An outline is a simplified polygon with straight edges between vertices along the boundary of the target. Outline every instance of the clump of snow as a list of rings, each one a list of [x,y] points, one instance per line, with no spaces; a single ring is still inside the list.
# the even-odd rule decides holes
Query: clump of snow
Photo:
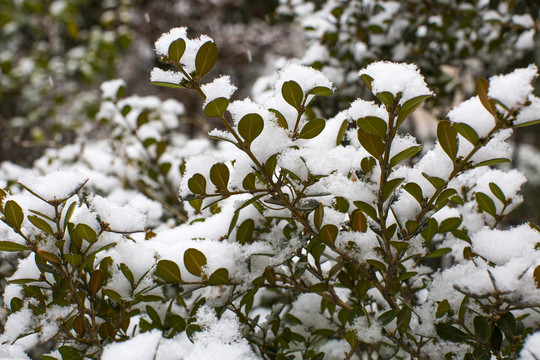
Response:
[[[509,108],[514,108],[523,104],[534,90],[531,82],[538,76],[538,69],[536,65],[532,64],[525,68],[517,69],[509,74],[494,76],[490,78],[488,96],[498,100]]]
[[[528,100],[530,101],[530,105],[527,106],[520,110],[514,123],[516,125],[522,124],[533,121],[540,120],[540,98],[533,95],[530,95]]]
[[[526,338],[522,349],[520,353],[520,360],[536,360],[540,358],[540,331],[534,333],[530,335]]]
[[[402,93],[400,105],[413,98],[424,95],[433,95],[432,91],[427,86],[422,75],[416,65],[412,64],[398,63],[383,61],[379,61],[371,64],[359,72],[360,76],[365,74],[373,78],[372,87],[372,92],[375,94],[382,92],[391,92],[395,97],[398,93]]]
[[[111,230],[115,232],[128,233],[144,231],[146,220],[146,216],[139,211],[139,210],[129,206],[119,206],[100,196],[96,195],[90,199],[92,210],[98,214],[103,222],[108,223]]]
[[[102,95],[104,99],[109,99],[113,100],[113,101],[117,99],[120,88],[125,87],[126,85],[125,81],[121,79],[116,79],[114,80],[106,81],[101,84],[100,88],[102,92]]]
[[[286,81],[294,81],[299,84],[303,91],[304,96],[312,90],[313,88],[321,86],[333,89],[333,85],[323,73],[313,68],[292,62],[285,66],[280,72],[278,81],[276,82],[275,89],[276,93],[281,94],[281,88]]]
[[[155,50],[158,56],[168,56],[169,46],[175,41],[180,38],[186,40],[187,34],[187,27],[176,27],[178,28],[173,28],[167,33],[163,33],[160,37],[155,43]]]
[[[350,107],[347,112],[349,119],[353,121],[370,116],[377,117],[383,120],[388,123],[388,113],[384,107],[378,105],[372,101],[366,101],[362,99],[358,99],[351,103]]]
[[[154,330],[140,334],[124,342],[116,342],[105,346],[101,358],[103,360],[128,360],[132,359],[145,360],[152,360],[156,359],[155,355],[162,337],[159,330],[154,329]]]
[[[448,113],[448,117],[451,122],[460,123],[464,123],[472,127],[476,132],[480,138],[486,137],[495,125],[495,121],[493,115],[486,110],[477,96],[475,96],[461,103],[455,107]]]
[[[213,82],[202,85],[201,89],[206,96],[205,101],[203,105],[203,110],[208,103],[218,98],[223,97],[229,99],[233,93],[237,90],[237,87],[231,84],[230,76],[221,76],[221,77],[214,79]]]
[[[2,343],[6,342],[13,343],[18,339],[20,335],[24,334],[27,332],[29,332],[32,327],[34,317],[31,310],[27,308],[24,308],[12,314],[9,316],[4,324],[4,332],[0,336],[0,342]]]
[[[0,358],[7,360],[30,360],[30,357],[24,352],[24,348],[22,345],[16,344],[0,344]]]
[[[379,342],[383,340],[382,327],[378,320],[372,318],[369,323],[366,316],[359,316],[354,319],[352,327],[356,332],[359,340],[366,343],[370,343],[374,344]]]
[[[172,70],[165,71],[159,68],[155,67],[156,68],[153,68],[150,74],[150,81],[153,82],[162,82],[174,84],[179,84],[184,78],[183,74],[179,72],[171,71]]]
[[[66,200],[77,192],[88,181],[88,177],[77,170],[58,170],[43,176],[33,173],[29,173],[18,180],[20,184],[46,201]]]

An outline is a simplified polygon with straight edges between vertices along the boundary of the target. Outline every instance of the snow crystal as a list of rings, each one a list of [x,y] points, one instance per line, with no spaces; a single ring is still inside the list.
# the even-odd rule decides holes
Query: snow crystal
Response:
[[[125,81],[121,79],[116,79],[114,80],[106,81],[101,84],[100,89],[101,89],[103,98],[106,99],[116,100],[117,98],[118,92],[121,87],[125,87],[126,85]]]
[[[155,329],[154,330],[140,334],[129,340],[122,342],[116,342],[105,346],[101,358],[103,360],[129,360],[133,359],[144,360],[154,360],[156,351],[159,345],[161,338],[161,332]]]
[[[76,170],[68,170],[66,171],[55,171],[43,176],[41,176],[35,173],[29,173],[18,180],[19,183],[46,201],[64,200],[69,198],[74,194],[88,181],[88,177]]]
[[[96,195],[90,199],[92,210],[99,214],[100,217],[103,222],[108,223],[111,230],[116,232],[127,233],[142,231],[144,231],[144,227],[146,222],[146,216],[139,211],[139,210],[129,206],[119,206],[100,196]]]
[[[536,360],[540,358],[540,330],[530,335],[526,338],[522,349],[520,353],[520,360]]]
[[[157,55],[162,56],[168,56],[169,48],[172,42],[176,41],[177,39],[182,38],[186,41],[187,31],[187,27],[176,27],[178,28],[173,28],[167,33],[162,34],[160,38],[155,42],[155,48]]]
[[[237,90],[237,87],[231,84],[230,76],[221,76],[221,77],[214,79],[213,82],[205,84],[201,86],[201,90],[205,93],[206,97],[205,101],[203,105],[203,110],[208,103],[218,98],[223,97],[229,99],[233,93]]]
[[[490,78],[488,96],[498,100],[509,108],[514,108],[519,105],[523,104],[534,90],[534,88],[531,83],[537,77],[538,69],[536,65],[532,64],[526,68],[516,69],[510,74],[494,76]]]
[[[359,72],[360,76],[365,74],[373,78],[372,87],[372,92],[375,94],[382,92],[391,92],[395,97],[398,93],[402,93],[402,98],[399,104],[402,104],[409,100],[418,96],[434,94],[429,89],[425,83],[424,78],[420,73],[419,69],[414,64],[396,63],[383,61],[379,61],[371,64]]]
[[[156,67],[151,70],[150,76],[150,82],[162,82],[174,84],[180,84],[184,77],[182,73],[169,70],[165,71]]]
[[[382,329],[381,324],[375,318],[371,319],[371,323],[369,323],[366,316],[359,316],[354,319],[352,327],[356,332],[359,340],[366,343],[370,343],[375,344],[383,340]]]
[[[475,96],[461,103],[452,109],[448,114],[450,121],[458,123],[464,123],[472,127],[476,132],[480,138],[486,137],[495,125],[495,121],[493,115],[486,110],[477,96]]]
[[[30,358],[24,351],[24,347],[18,344],[0,344],[0,358],[4,359],[5,360],[30,360]]]

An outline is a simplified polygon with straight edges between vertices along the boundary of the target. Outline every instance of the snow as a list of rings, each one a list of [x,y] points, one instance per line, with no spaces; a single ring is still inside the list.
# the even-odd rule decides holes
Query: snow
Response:
[[[330,89],[334,88],[332,83],[326,77],[323,73],[310,67],[291,62],[284,67],[279,73],[279,78],[275,85],[275,89],[276,93],[281,94],[281,88],[286,81],[294,81],[298,83],[302,89],[305,97],[313,88],[320,86],[325,87]]]
[[[231,96],[237,89],[237,87],[231,84],[230,76],[222,76],[215,79],[210,83],[205,84],[201,86],[201,89],[206,96],[205,101],[203,105],[203,110],[208,103],[218,98],[223,97],[229,100]]]
[[[370,116],[377,117],[383,120],[388,124],[388,113],[384,107],[379,105],[372,101],[366,101],[362,99],[358,99],[353,102],[348,110],[348,115],[350,120],[355,121],[361,118],[364,118]]]
[[[371,64],[359,72],[360,76],[365,74],[373,78],[372,87],[372,92],[375,94],[382,92],[391,92],[395,96],[399,93],[403,93],[399,104],[403,104],[407,101],[413,98],[424,95],[433,95],[432,91],[426,85],[424,79],[416,65],[412,64],[387,62],[385,61],[379,61]]]
[[[167,33],[162,34],[159,39],[155,43],[155,50],[158,56],[168,56],[169,46],[170,48],[171,43],[175,41],[180,38],[186,40],[187,32],[187,27],[176,27],[178,28],[173,28]]]
[[[98,195],[94,195],[89,201],[93,210],[100,216],[101,221],[109,224],[111,231],[123,233],[128,233],[144,231],[146,220],[146,216],[139,211],[139,210],[129,206],[119,206]]]
[[[0,358],[4,359],[5,360],[30,360],[30,358],[24,351],[24,347],[18,344],[10,345],[12,344],[0,344]]]
[[[77,170],[66,171],[58,170],[42,176],[35,173],[29,173],[18,180],[19,183],[37,195],[44,200],[49,202],[66,200],[73,195],[88,181],[88,177]]]
[[[156,67],[151,70],[150,76],[150,82],[162,82],[174,84],[180,84],[184,78],[183,74],[179,72],[169,70],[165,71]]]
[[[102,94],[103,98],[106,99],[117,100],[118,94],[119,89],[123,87],[125,88],[126,84],[124,80],[120,79],[114,79],[116,80],[111,80],[103,82],[100,87]]]
[[[531,103],[531,104],[523,108],[519,113],[514,124],[518,125],[533,121],[540,120],[540,98],[533,95],[530,95],[528,99]]]
[[[520,353],[520,360],[537,360],[540,356],[540,332],[535,332],[525,338],[525,341],[522,349]]]
[[[511,109],[523,104],[528,98],[535,88],[532,85],[533,80],[538,76],[538,69],[536,65],[532,64],[525,68],[517,69],[509,74],[495,76],[490,78],[488,96],[498,100]]]
[[[465,123],[474,129],[480,138],[486,137],[495,125],[495,120],[492,114],[487,111],[481,103],[478,97],[476,96],[461,103],[455,107],[448,113],[448,117],[451,122],[458,123]]]
[[[154,329],[152,331],[140,334],[124,342],[116,342],[105,346],[101,358],[103,360],[129,360],[133,359],[144,360],[154,360],[156,351],[159,346],[161,338],[161,331]]]

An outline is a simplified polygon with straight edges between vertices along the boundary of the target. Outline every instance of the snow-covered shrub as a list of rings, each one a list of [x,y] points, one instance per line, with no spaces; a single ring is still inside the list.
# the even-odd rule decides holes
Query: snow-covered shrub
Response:
[[[204,82],[217,60],[218,49],[211,37],[188,38],[186,28],[174,28],[155,43],[157,55],[176,70],[152,69],[151,80],[154,84],[196,92],[204,99],[203,114],[220,120],[225,130],[215,129],[208,134],[222,145],[188,158],[181,168],[179,191],[185,207],[185,224],[145,228],[145,216],[136,209],[116,205],[100,195],[77,195],[89,178],[76,169],[20,177],[19,182],[26,192],[2,195],[3,251],[21,252],[21,259],[4,292],[4,304],[10,309],[0,349],[7,356],[24,358],[24,349],[54,339],[54,348],[43,360],[92,358],[115,359],[330,359],[393,358],[410,359],[538,357],[537,335],[527,336],[539,330],[540,266],[540,229],[532,223],[501,229],[501,221],[524,200],[518,193],[526,178],[516,170],[504,171],[492,166],[509,161],[510,149],[506,142],[514,127],[532,125],[540,119],[540,100],[532,94],[538,70],[534,65],[488,79],[480,78],[476,84],[477,95],[455,107],[437,126],[437,144],[425,150],[412,135],[399,131],[422,102],[434,95],[415,64],[375,62],[359,71],[357,81],[363,82],[372,96],[357,100],[328,119],[320,118],[309,108],[314,100],[337,92],[332,82],[318,70],[290,62],[277,75],[273,90],[262,102],[230,99],[236,88],[226,75]],[[115,82],[105,87],[112,100],[100,113],[113,124],[113,133],[126,143],[126,160],[135,162],[156,187],[169,175],[160,169],[167,161],[177,168],[174,141],[165,136],[166,122],[152,120],[139,99],[129,104],[116,99]]]

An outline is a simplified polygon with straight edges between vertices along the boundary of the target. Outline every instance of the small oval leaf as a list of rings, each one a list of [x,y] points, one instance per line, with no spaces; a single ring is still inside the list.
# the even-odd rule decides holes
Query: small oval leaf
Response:
[[[252,219],[246,219],[238,228],[236,236],[237,241],[241,244],[244,244],[250,241],[252,237],[254,229],[254,220]]]
[[[169,59],[174,62],[178,63],[183,55],[185,51],[186,47],[186,43],[184,39],[180,38],[171,43],[168,50]]]
[[[185,251],[184,256],[184,264],[187,270],[192,274],[196,276],[202,276],[202,269],[207,263],[206,257],[203,253],[198,250],[193,248],[190,248]]]
[[[287,81],[282,85],[281,92],[283,97],[285,101],[296,109],[299,110],[301,106],[303,99],[303,93],[302,89],[299,84],[291,80],[292,81]]]
[[[437,138],[441,147],[450,158],[454,162],[455,162],[458,150],[458,141],[457,132],[451,125],[449,121],[445,120],[439,122],[437,129]]]
[[[222,163],[217,163],[212,166],[210,173],[210,178],[212,182],[218,189],[227,190],[230,175],[230,171],[226,165]]]
[[[209,102],[205,107],[203,111],[206,116],[211,117],[219,117],[223,116],[229,105],[229,101],[227,98],[223,97],[219,97]]]
[[[7,222],[11,226],[17,230],[20,230],[22,224],[24,219],[23,209],[13,200],[10,200],[5,203],[4,208],[4,214]]]
[[[155,271],[155,275],[157,276],[166,282],[171,283],[183,283],[181,276],[180,270],[177,264],[170,260],[160,260],[157,265]]]
[[[100,290],[104,282],[104,272],[100,269],[94,269],[91,274],[89,283],[88,284],[88,289],[91,294],[94,295]]]
[[[223,285],[228,284],[230,283],[228,270],[225,268],[220,268],[213,272],[210,276],[208,282],[209,285]]]
[[[244,139],[248,146],[260,135],[263,130],[264,126],[264,120],[260,115],[255,113],[245,115],[238,124],[238,131],[242,138]]]
[[[199,194],[203,195],[206,194],[206,178],[202,175],[199,173],[195,173],[188,181],[188,188],[195,194]]]
[[[212,41],[208,41],[199,48],[196,57],[195,62],[195,66],[199,79],[202,79],[214,66],[217,60],[218,50],[216,44]]]
[[[322,227],[319,232],[319,237],[322,242],[328,245],[334,245],[334,243],[338,233],[338,229],[335,225],[331,224],[327,224]]]
[[[476,201],[480,209],[485,212],[494,217],[496,216],[496,207],[492,199],[487,195],[481,192],[477,192],[475,195]]]
[[[324,130],[326,123],[324,119],[320,118],[315,118],[317,119],[310,120],[302,129],[299,135],[299,138],[304,139],[311,139],[317,136]]]

